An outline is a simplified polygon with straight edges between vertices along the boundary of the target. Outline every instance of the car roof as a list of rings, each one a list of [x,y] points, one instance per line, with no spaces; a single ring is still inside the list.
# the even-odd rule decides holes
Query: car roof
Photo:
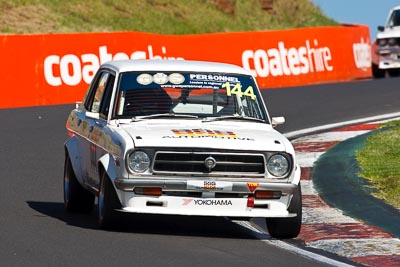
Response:
[[[105,68],[109,68],[117,72],[142,71],[179,71],[208,72],[213,72],[228,73],[237,74],[252,75],[249,71],[242,68],[238,66],[230,64],[202,61],[180,60],[118,60],[105,63],[100,67]]]
[[[393,12],[393,10],[397,10],[400,9],[400,6],[396,6],[391,9]]]

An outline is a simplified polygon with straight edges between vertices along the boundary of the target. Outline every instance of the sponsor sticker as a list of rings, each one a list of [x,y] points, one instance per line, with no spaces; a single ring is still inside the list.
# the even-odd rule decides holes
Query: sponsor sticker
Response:
[[[250,141],[254,141],[254,139],[252,138],[242,137],[238,137],[235,132],[229,131],[210,130],[208,129],[173,129],[170,131],[172,131],[174,135],[170,136],[163,136],[163,138],[205,138],[226,139],[243,140]]]
[[[145,74],[142,74],[137,77],[137,81],[138,83],[143,85],[147,85],[153,82],[153,77],[149,74],[143,73]]]
[[[237,138],[237,136],[234,132],[230,131],[209,130],[207,130],[209,129],[173,129],[172,132],[177,136],[213,136],[224,137]]]
[[[231,206],[233,205],[232,200],[226,199],[183,199],[183,201],[182,205],[185,206],[191,205],[198,206]]]
[[[170,74],[168,78],[169,78],[169,81],[173,84],[177,84],[175,85],[181,84],[185,81],[185,77],[182,74],[178,73],[173,73],[171,74]]]
[[[219,181],[200,181],[196,180],[198,181],[188,181],[187,184],[187,189],[197,190],[201,190],[220,191],[232,191],[232,186],[233,186],[231,182]]]
[[[221,75],[205,74],[190,74],[190,79],[193,80],[201,81],[216,82],[230,82],[239,83],[239,81],[237,77]]]
[[[162,73],[158,73],[153,75],[153,81],[157,84],[164,84],[168,82],[168,76],[166,74]]]
[[[250,191],[251,192],[253,193],[257,188],[259,185],[259,183],[255,182],[248,182],[247,185]]]
[[[230,84],[229,82],[225,82],[227,83],[222,84],[222,88],[226,88],[226,92],[227,96],[237,95],[238,96],[241,98],[246,96],[251,98],[252,100],[256,100],[256,95],[254,94],[254,90],[252,86],[249,86],[243,91],[242,85],[238,83],[236,84]]]

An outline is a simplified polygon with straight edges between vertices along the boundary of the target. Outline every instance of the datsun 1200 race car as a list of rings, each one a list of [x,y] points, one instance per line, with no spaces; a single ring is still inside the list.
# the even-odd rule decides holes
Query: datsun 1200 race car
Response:
[[[293,238],[299,234],[302,218],[302,206],[300,180],[300,171],[292,144],[272,127],[285,121],[282,117],[270,118],[255,80],[249,72],[237,66],[220,63],[190,61],[128,60],[105,63],[100,67],[93,80],[83,101],[70,113],[66,125],[69,137],[65,144],[64,203],[67,211],[90,212],[98,196],[98,217],[100,228],[111,229],[118,226],[120,213],[163,214],[176,215],[221,216],[232,218],[266,218],[266,225],[271,236],[278,238]]]
[[[400,5],[390,10],[386,22],[385,26],[378,26],[378,33],[375,41],[372,46],[372,73],[375,78],[384,78],[386,70],[390,76],[398,76],[400,73]]]

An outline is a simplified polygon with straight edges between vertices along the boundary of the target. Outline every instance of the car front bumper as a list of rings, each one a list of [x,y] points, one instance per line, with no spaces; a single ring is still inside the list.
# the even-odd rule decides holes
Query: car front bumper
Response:
[[[289,183],[277,183],[259,182],[219,180],[213,182],[210,189],[209,180],[151,179],[116,179],[114,182],[124,212],[156,214],[185,215],[208,216],[247,217],[293,217],[297,215],[287,211],[291,198],[298,186],[297,184]],[[260,199],[254,198],[254,190],[260,190],[281,192],[281,197],[270,199]],[[162,188],[162,195],[158,196],[144,195],[135,193],[135,188]],[[196,194],[195,198],[192,194]]]
[[[400,48],[396,47],[392,47],[394,48],[386,49],[379,49],[377,52],[379,59],[379,69],[396,69],[400,68]]]

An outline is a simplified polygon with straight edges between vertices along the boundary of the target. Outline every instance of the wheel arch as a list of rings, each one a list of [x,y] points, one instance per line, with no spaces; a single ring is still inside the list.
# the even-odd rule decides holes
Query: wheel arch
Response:
[[[106,154],[99,158],[98,163],[98,172],[99,174],[101,180],[105,172],[112,183],[115,189],[114,181],[118,176],[118,167],[116,166],[116,162],[113,156],[109,154]]]
[[[99,158],[98,163],[99,174],[102,168],[113,181],[118,175],[117,167],[116,164],[115,160],[113,156],[107,153],[108,154],[106,154]]]
[[[83,179],[82,170],[80,162],[80,155],[79,151],[78,140],[74,137],[73,137],[66,141],[64,145],[65,157],[69,157],[72,167],[73,170],[78,181],[82,184],[83,184]]]

